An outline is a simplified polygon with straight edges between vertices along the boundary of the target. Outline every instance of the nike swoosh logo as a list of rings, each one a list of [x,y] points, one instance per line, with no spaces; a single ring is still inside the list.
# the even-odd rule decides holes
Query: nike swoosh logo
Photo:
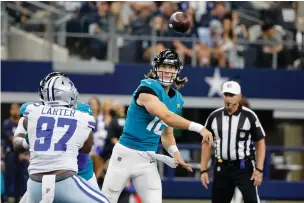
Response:
[[[151,84],[151,82],[145,81],[146,83]]]

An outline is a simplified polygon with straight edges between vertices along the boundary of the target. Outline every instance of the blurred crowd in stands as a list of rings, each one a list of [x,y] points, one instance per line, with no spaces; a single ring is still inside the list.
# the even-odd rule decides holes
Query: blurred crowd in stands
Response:
[[[184,1],[174,2],[154,2],[150,1],[140,2],[117,2],[113,1],[101,2],[42,2],[46,5],[72,15],[71,19],[66,22],[66,32],[79,34],[86,33],[85,37],[72,37],[67,34],[66,45],[71,54],[77,55],[83,59],[93,59],[103,60],[107,58],[109,36],[114,32],[120,35],[150,36],[154,33],[158,37],[175,37],[174,41],[168,41],[161,38],[154,44],[149,40],[117,38],[116,43],[119,53],[119,62],[126,63],[145,63],[150,61],[154,51],[158,52],[164,48],[175,48],[185,64],[189,66],[194,59],[198,66],[205,67],[216,66],[220,67],[241,68],[248,67],[269,68],[274,66],[278,68],[295,67],[303,67],[303,48],[302,43],[304,36],[296,26],[299,2],[250,2],[246,1],[240,2],[220,2],[198,1],[188,2]],[[42,10],[28,2],[10,2],[6,10],[12,18],[12,23],[28,31],[35,31],[46,32],[45,24],[31,23],[37,20],[52,18],[59,19],[58,14],[54,14],[49,10]],[[171,15],[177,11],[187,12],[191,19],[191,27],[186,34],[178,34],[168,28],[168,21]],[[194,43],[190,40],[194,37],[198,40]]]

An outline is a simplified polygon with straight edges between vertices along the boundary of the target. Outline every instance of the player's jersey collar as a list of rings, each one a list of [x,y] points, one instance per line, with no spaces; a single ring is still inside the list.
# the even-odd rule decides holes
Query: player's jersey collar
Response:
[[[172,98],[176,95],[176,90],[170,86],[170,88],[168,94],[169,97]],[[165,90],[165,88],[167,86],[162,85],[157,79],[156,81],[160,83]]]

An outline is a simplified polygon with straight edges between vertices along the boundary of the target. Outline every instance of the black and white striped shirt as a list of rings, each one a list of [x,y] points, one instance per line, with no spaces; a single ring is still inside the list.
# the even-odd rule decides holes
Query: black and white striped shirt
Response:
[[[209,116],[207,120],[205,125],[208,130],[213,133],[214,139],[214,143],[215,155],[218,159],[229,160],[250,159],[254,159],[255,155],[255,148],[253,142],[257,142],[265,137],[265,133],[263,128],[257,116],[253,111],[246,107],[240,106],[237,111],[230,115],[229,115],[224,107],[218,109],[212,112]]]

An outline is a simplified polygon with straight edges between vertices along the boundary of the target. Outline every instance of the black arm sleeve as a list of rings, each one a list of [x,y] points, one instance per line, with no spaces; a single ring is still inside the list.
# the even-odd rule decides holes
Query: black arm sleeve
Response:
[[[207,130],[212,131],[211,127],[214,117],[212,114],[210,114],[206,121],[205,126]]]
[[[153,89],[150,88],[145,86],[140,86],[137,91],[134,97],[136,105],[137,103],[136,101],[141,93],[145,93],[154,95],[154,96],[158,97],[158,96]]]
[[[265,134],[264,130],[258,118],[257,117],[253,117],[253,122],[251,122],[251,129],[252,139],[256,142],[257,142],[262,139],[264,139],[266,135]]]
[[[213,140],[214,138],[214,133],[211,127],[214,117],[215,118],[213,114],[210,114],[207,119],[204,126],[205,126],[205,127],[208,131],[212,132],[213,136]],[[203,137],[200,138],[202,142],[203,138]]]

